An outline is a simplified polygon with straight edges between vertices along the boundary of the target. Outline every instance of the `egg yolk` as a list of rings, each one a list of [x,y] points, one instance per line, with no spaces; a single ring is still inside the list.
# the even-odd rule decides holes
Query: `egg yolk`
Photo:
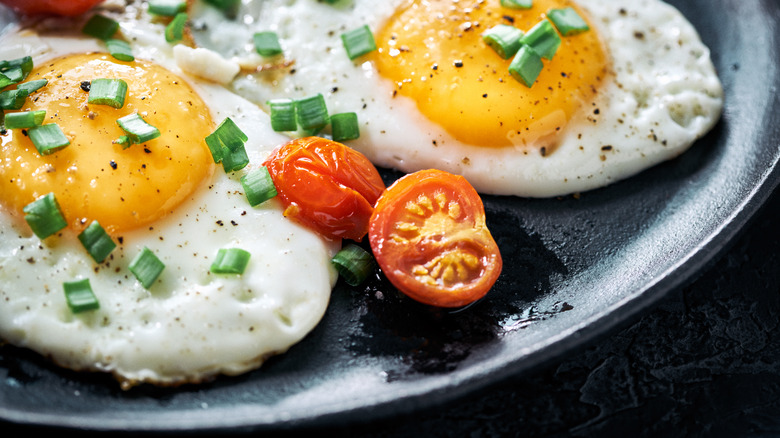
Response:
[[[513,58],[503,59],[482,40],[481,33],[499,24],[512,25],[525,32],[545,18],[548,9],[572,7],[589,23],[587,15],[569,0],[534,0],[532,9],[512,9],[500,6],[499,0],[465,1],[432,1],[410,0],[393,15],[375,37],[378,49],[372,56],[380,74],[396,83],[394,93],[412,98],[425,117],[441,126],[459,141],[477,146],[494,147],[535,145],[549,152],[554,148],[557,136],[580,108],[591,104],[607,74],[608,65],[607,56],[596,30],[590,25],[590,30],[576,35],[564,37],[552,60],[543,60],[544,67],[535,84],[529,88],[512,77],[508,69]]]
[[[47,78],[48,84],[29,96],[23,110],[46,110],[44,124],[57,123],[70,141],[68,147],[42,157],[24,130],[9,130],[4,133],[0,150],[0,199],[7,208],[20,213],[26,204],[53,191],[69,227],[79,231],[96,219],[110,234],[150,224],[169,213],[212,175],[215,167],[204,138],[214,130],[214,124],[207,106],[185,81],[158,65],[143,61],[121,62],[105,54],[84,54],[55,59],[33,70],[27,81]],[[123,108],[88,103],[88,83],[97,78],[122,79],[128,84],[128,90]],[[117,119],[137,112],[145,121],[159,130],[160,136],[144,143],[125,148],[113,142],[126,134],[117,123]]]

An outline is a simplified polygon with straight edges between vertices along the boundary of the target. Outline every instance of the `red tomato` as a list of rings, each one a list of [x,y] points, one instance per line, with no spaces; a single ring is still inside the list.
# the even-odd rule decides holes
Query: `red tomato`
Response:
[[[264,164],[268,169],[285,209],[285,215],[311,228],[329,238],[342,238],[360,241],[368,232],[368,222],[373,211],[373,205],[386,187],[375,167],[364,155],[340,143],[317,137],[307,137],[293,140],[274,151]]]
[[[471,303],[484,296],[497,280],[502,268],[502,259],[498,247],[486,226],[483,203],[475,190],[463,177],[437,170],[424,170],[402,177],[389,187],[377,202],[369,226],[369,239],[375,258],[386,276],[401,292],[422,303],[442,307],[458,307]]]
[[[50,14],[68,16],[75,16],[83,13],[104,0],[0,0],[0,2],[8,6],[17,12],[30,15],[35,14]]]

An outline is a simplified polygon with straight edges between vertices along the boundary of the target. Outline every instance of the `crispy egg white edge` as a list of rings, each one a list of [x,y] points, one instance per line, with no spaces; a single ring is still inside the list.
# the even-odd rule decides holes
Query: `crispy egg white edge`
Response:
[[[404,97],[392,98],[393,84],[379,76],[371,63],[349,60],[340,41],[339,33],[366,22],[376,32],[402,1],[375,3],[357,1],[348,9],[303,1],[272,0],[262,4],[267,12],[247,28],[278,31],[287,58],[295,60],[295,75],[279,75],[269,82],[256,75],[238,77],[233,86],[241,94],[261,105],[270,99],[287,97],[298,98],[320,93],[325,95],[330,114],[352,110],[358,113],[362,137],[346,143],[365,154],[377,165],[410,172],[426,168],[437,168],[464,175],[480,193],[532,197],[551,197],[594,189],[628,177],[663,161],[676,157],[715,125],[722,111],[723,91],[706,47],[691,24],[673,7],[658,0],[644,0],[637,2],[605,2],[597,0],[579,0],[578,4],[589,12],[612,57],[614,75],[603,84],[595,106],[584,106],[578,120],[568,125],[558,147],[553,153],[543,157],[538,147],[485,148],[459,143],[441,128],[424,120],[411,99]],[[233,26],[233,45],[241,39]],[[639,30],[646,36],[640,41],[633,35]],[[601,112],[597,117],[591,113],[595,107]],[[619,13],[621,7],[629,11],[625,16]]]
[[[111,372],[122,380],[164,383],[196,382],[220,373],[237,374],[259,366],[267,356],[285,351],[313,329],[325,312],[337,275],[329,260],[339,247],[283,217],[281,205],[275,199],[252,209],[246,201],[239,180],[241,171],[227,176],[219,165],[210,185],[199,190],[167,217],[153,225],[153,230],[141,229],[125,233],[108,266],[95,264],[70,230],[41,242],[20,218],[13,218],[0,208],[0,337],[13,344],[30,348],[69,368]],[[155,60],[189,81],[211,108],[216,124],[228,115],[250,136],[246,147],[253,167],[259,165],[272,149],[288,139],[271,131],[268,117],[253,104],[217,86],[186,76],[171,62],[171,49],[149,23],[123,24],[123,32],[133,37],[136,57]],[[98,43],[88,38],[40,37],[14,28],[1,37],[0,58],[9,59],[29,54],[38,62],[63,54],[106,50]],[[126,267],[144,245],[153,250],[167,266],[160,279],[147,291],[138,283]],[[88,277],[101,305],[99,310],[73,315],[67,307],[61,283]],[[209,266],[219,247],[238,247],[251,251],[250,265],[242,276],[209,274]]]

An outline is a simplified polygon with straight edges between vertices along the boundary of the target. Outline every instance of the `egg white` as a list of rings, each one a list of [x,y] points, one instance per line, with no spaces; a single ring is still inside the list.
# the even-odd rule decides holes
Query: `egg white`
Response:
[[[239,75],[232,86],[239,94],[263,106],[271,99],[307,97],[322,92],[330,113],[353,111],[359,115],[361,137],[347,144],[368,156],[376,165],[410,172],[431,167],[464,175],[480,193],[534,197],[550,197],[594,189],[628,177],[683,152],[717,122],[723,106],[723,91],[707,49],[691,24],[675,8],[659,0],[626,1],[577,0],[590,15],[611,56],[613,75],[600,89],[595,108],[585,107],[567,127],[556,150],[544,157],[534,145],[499,148],[487,148],[461,143],[423,116],[409,97],[393,97],[394,84],[378,75],[370,62],[348,60],[340,38],[341,33],[366,23],[376,33],[404,0],[376,2],[358,0],[334,6],[310,0],[268,0],[245,2],[244,15],[236,22],[226,21],[205,5],[195,11],[194,22],[208,24],[195,34],[197,41],[241,62],[248,62],[252,31],[271,30],[278,33],[287,60],[295,64],[286,70]]]
[[[246,200],[239,178],[249,168],[258,166],[272,149],[288,139],[270,130],[268,116],[256,106],[217,85],[180,72],[172,56],[172,47],[162,38],[162,24],[148,19],[129,22],[127,16],[145,16],[130,6],[119,16],[125,36],[132,40],[136,57],[154,60],[189,81],[211,109],[216,124],[229,115],[248,136],[247,151],[251,162],[247,169],[227,175],[219,165],[212,180],[168,216],[148,227],[123,233],[107,262],[96,265],[70,229],[41,242],[23,220],[0,207],[0,339],[35,350],[67,368],[111,372],[127,386],[140,382],[171,384],[202,381],[218,374],[236,374],[258,367],[268,356],[284,352],[313,329],[325,312],[337,275],[330,261],[339,246],[283,217],[281,204],[275,199],[253,208]],[[78,21],[48,20],[38,24],[49,31],[42,35],[14,26],[0,38],[0,60],[32,55],[36,63],[72,52],[106,51],[100,42],[76,34],[56,35],[55,28],[80,29]],[[146,245],[167,265],[158,281],[146,291],[127,268],[132,259]],[[101,305],[99,310],[73,314],[67,306],[62,283],[87,278]],[[252,253],[244,275],[217,275],[208,270],[219,248],[239,247]]]

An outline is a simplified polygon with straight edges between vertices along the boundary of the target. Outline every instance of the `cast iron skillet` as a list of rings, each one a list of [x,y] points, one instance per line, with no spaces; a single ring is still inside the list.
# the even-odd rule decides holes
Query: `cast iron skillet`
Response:
[[[203,430],[265,430],[304,427],[382,418],[437,404],[528,370],[593,340],[638,315],[664,295],[686,284],[729,243],[776,187],[780,178],[777,162],[780,155],[780,28],[780,4],[775,0],[673,0],[674,4],[691,20],[710,49],[726,91],[725,112],[719,125],[681,157],[611,186],[573,198],[533,200],[504,197],[484,197],[489,223],[505,259],[505,270],[489,297],[459,312],[432,310],[403,298],[378,276],[359,289],[338,284],[325,318],[305,340],[256,371],[241,376],[221,378],[210,384],[169,389],[141,387],[125,392],[108,376],[73,373],[59,369],[34,353],[8,346],[0,348],[0,419],[19,424],[48,425],[87,430],[174,431]],[[399,175],[386,171],[388,182]]]

